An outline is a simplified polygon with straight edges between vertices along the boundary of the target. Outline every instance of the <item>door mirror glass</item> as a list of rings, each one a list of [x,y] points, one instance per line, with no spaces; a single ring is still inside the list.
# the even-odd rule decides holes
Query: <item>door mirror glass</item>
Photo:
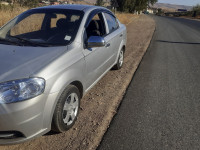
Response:
[[[92,36],[90,37],[89,38],[87,43],[87,47],[90,48],[97,47],[101,47],[105,46],[105,41],[103,37],[99,36]]]

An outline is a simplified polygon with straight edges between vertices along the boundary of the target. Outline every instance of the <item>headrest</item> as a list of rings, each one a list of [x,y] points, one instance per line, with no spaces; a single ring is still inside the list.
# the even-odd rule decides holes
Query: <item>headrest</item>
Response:
[[[97,21],[96,20],[92,20],[89,25],[88,28],[91,30],[99,30],[99,25]]]

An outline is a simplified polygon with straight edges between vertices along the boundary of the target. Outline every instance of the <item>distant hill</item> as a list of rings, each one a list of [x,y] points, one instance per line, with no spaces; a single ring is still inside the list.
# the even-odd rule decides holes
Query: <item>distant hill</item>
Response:
[[[152,7],[156,8],[160,8],[167,11],[175,11],[179,9],[185,9],[189,11],[192,10],[193,7],[191,6],[179,5],[171,4],[161,3],[157,3],[152,6]]]

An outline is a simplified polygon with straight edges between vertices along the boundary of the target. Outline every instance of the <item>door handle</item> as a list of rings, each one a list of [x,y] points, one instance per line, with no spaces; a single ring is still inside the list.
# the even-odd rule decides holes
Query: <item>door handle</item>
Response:
[[[110,43],[107,43],[106,46],[106,48],[110,47]]]

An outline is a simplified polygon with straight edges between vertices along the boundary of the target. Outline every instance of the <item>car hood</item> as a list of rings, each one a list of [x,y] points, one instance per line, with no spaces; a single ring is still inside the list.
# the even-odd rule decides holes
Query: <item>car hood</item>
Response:
[[[55,47],[24,47],[20,46],[2,45],[0,43],[0,82],[3,82],[16,79],[28,78],[29,77],[40,70],[54,60],[65,52],[67,51],[67,46]]]

